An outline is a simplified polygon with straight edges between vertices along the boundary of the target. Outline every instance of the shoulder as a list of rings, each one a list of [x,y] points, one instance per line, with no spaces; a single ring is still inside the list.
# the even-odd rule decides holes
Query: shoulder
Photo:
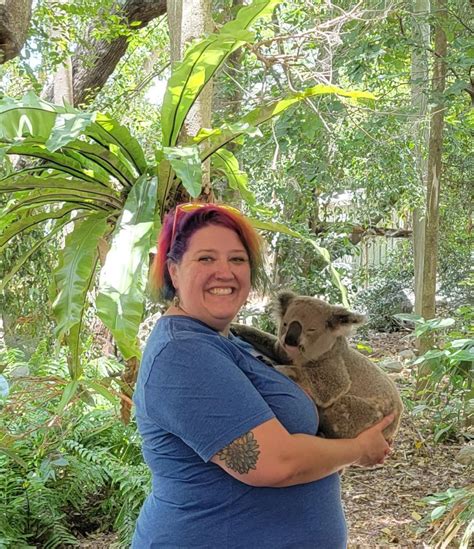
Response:
[[[198,364],[211,368],[224,362],[235,363],[239,361],[239,349],[219,333],[199,321],[185,317],[161,317],[147,341],[141,367],[146,370],[157,365],[163,370],[169,366],[176,370]]]

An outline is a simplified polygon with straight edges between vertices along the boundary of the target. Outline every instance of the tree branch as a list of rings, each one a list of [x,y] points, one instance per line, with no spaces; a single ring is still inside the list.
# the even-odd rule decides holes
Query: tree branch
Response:
[[[97,21],[93,20],[86,34],[85,40],[72,58],[74,106],[86,104],[93,100],[105,83],[128,48],[128,36],[120,36],[110,41],[104,39],[100,40],[93,38],[93,32],[97,27]],[[143,28],[156,18],[166,13],[166,0],[127,0],[118,11],[129,28],[135,30]],[[46,88],[43,97],[52,101],[52,84]],[[141,23],[131,27],[131,23]]]

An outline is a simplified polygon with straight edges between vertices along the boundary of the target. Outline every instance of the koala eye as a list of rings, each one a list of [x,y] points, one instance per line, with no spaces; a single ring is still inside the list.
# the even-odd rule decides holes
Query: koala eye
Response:
[[[283,324],[283,327],[287,327],[287,323],[285,321]]]
[[[308,329],[307,332],[309,333],[313,333],[317,331],[316,329]]]

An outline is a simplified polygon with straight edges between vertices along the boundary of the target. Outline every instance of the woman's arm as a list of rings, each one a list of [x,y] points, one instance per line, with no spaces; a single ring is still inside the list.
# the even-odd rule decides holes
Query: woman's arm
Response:
[[[354,439],[327,439],[305,434],[290,434],[276,418],[263,423],[237,439],[213,456],[211,460],[236,479],[249,485],[263,487],[284,487],[311,482],[325,477],[353,464],[368,466],[383,462],[389,451],[389,446],[381,433],[393,420],[395,416],[389,415]]]

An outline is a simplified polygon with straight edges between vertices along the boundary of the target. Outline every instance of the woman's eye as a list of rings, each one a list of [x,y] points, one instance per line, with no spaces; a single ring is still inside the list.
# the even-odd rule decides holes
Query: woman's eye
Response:
[[[243,257],[235,257],[230,260],[234,263],[246,263],[248,261],[247,258]]]
[[[214,260],[213,259],[213,258],[209,256],[202,256],[204,257],[200,257],[199,260],[201,262],[208,263]]]

